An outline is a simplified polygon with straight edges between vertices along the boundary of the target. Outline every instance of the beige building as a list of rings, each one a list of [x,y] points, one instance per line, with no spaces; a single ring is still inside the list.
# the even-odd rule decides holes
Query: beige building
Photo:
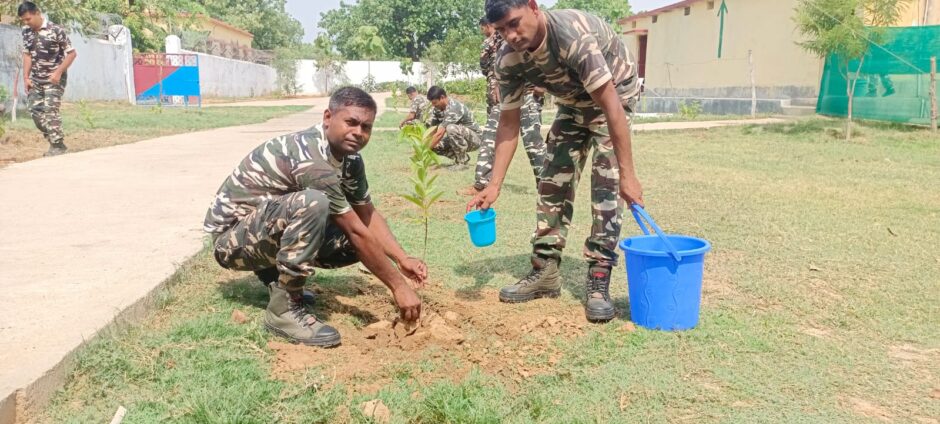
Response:
[[[722,34],[720,11],[723,0],[686,0],[620,20],[625,42],[637,58],[641,75],[645,80],[645,90],[641,110],[659,112],[675,112],[679,102],[689,99],[699,99],[707,112],[747,114],[751,108],[752,72],[760,112],[779,113],[783,112],[812,113],[818,93],[823,65],[822,60],[802,50],[796,43],[800,38],[792,19],[799,0],[724,0],[727,7]],[[940,24],[940,0],[912,0],[898,26]]]
[[[251,48],[254,36],[252,33],[217,19],[207,16],[197,15],[194,24],[196,30],[208,33],[208,38],[210,39],[244,48]]]

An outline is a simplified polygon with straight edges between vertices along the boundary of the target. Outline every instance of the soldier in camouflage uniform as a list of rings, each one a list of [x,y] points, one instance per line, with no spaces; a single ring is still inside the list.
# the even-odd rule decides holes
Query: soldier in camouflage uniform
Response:
[[[429,126],[438,126],[438,130],[434,135],[431,142],[432,150],[437,154],[453,159],[456,165],[465,165],[470,161],[469,152],[479,149],[481,142],[480,137],[481,129],[474,121],[471,111],[462,103],[454,99],[449,98],[443,88],[437,86],[433,86],[429,89],[427,97],[433,106],[430,119]]]
[[[524,0],[486,0],[486,16],[507,42],[498,54],[496,72],[499,80],[502,112],[498,129],[494,175],[489,187],[468,203],[468,208],[488,208],[496,200],[515,148],[514,138],[517,133],[527,83],[543,87],[556,98],[559,108],[546,142],[547,155],[539,186],[538,223],[533,239],[532,271],[522,280],[501,290],[500,299],[507,302],[524,302],[539,297],[557,297],[561,286],[559,264],[573,213],[576,187],[585,164],[591,158],[591,199],[593,223],[583,251],[588,263],[585,305],[586,317],[593,322],[611,320],[616,314],[609,295],[610,270],[617,262],[616,245],[621,229],[624,200],[642,205],[642,188],[636,176],[632,156],[630,118],[639,94],[636,65],[620,38],[603,20],[590,14],[573,10],[541,11],[535,2]]]
[[[483,44],[480,59],[481,70],[487,81],[487,108],[488,116],[486,124],[483,130],[482,142],[475,170],[475,181],[472,188],[464,192],[464,194],[475,194],[483,189],[488,185],[492,175],[497,125],[499,120],[499,104],[498,83],[495,74],[495,64],[496,54],[504,43],[502,38],[484,18],[481,22],[481,28],[486,38]],[[524,103],[522,107],[521,125],[522,141],[535,177],[537,187],[544,160],[545,145],[541,135],[541,103],[535,99],[534,86],[529,84],[524,95]]]
[[[389,287],[403,319],[410,321],[419,319],[421,302],[402,274],[422,286],[427,276],[427,266],[420,260],[407,255],[392,235],[384,218],[372,205],[363,159],[358,153],[369,141],[376,110],[375,102],[368,94],[358,88],[346,87],[338,90],[331,96],[329,109],[324,112],[322,124],[306,130],[272,139],[254,149],[224,182],[211,203],[204,220],[204,230],[213,235],[215,260],[225,268],[255,272],[268,287],[270,298],[264,320],[265,328],[295,342],[326,347],[340,344],[340,335],[336,330],[307,313],[303,294],[304,283],[318,268],[337,268],[360,262]]]
[[[401,122],[399,127],[401,128],[407,125],[420,123],[424,124],[424,115],[430,106],[429,101],[423,96],[419,95],[416,88],[410,85],[406,90],[407,95],[411,101],[411,103],[408,115]]]
[[[18,15],[24,25],[22,32],[24,51],[23,55],[24,65],[24,80],[28,95],[28,105],[36,127],[42,132],[50,147],[44,156],[54,156],[67,152],[59,109],[67,80],[67,70],[77,56],[64,29],[60,26],[52,23],[45,19],[36,5],[28,1],[21,4],[18,9]]]

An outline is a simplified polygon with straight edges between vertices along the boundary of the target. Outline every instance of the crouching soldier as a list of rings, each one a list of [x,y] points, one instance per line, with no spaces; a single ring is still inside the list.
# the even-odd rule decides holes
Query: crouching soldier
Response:
[[[358,88],[347,87],[337,90],[330,98],[329,107],[323,114],[322,124],[299,132],[277,137],[262,144],[249,153],[221,186],[206,215],[203,229],[214,235],[214,257],[223,268],[254,271],[268,287],[270,297],[264,319],[266,329],[293,341],[315,346],[329,347],[340,344],[340,335],[335,329],[308,313],[305,307],[310,300],[303,291],[306,280],[319,268],[338,268],[361,262],[388,287],[403,319],[413,321],[420,317],[421,301],[405,277],[422,287],[427,276],[427,267],[422,261],[407,254],[393,236],[385,220],[372,204],[363,160],[359,153],[369,142],[376,111],[376,103],[368,94]]]

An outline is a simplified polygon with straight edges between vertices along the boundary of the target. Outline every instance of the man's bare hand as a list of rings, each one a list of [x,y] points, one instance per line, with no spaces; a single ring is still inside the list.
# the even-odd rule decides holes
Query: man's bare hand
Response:
[[[643,194],[643,190],[639,181],[635,175],[621,175],[619,183],[620,195],[629,205],[636,204],[644,207]]]
[[[425,287],[428,272],[427,265],[420,259],[412,257],[408,257],[399,263],[399,268],[403,275],[411,280],[415,283],[415,287],[420,289]]]
[[[485,210],[490,208],[497,200],[500,194],[500,188],[494,184],[490,184],[483,190],[477,193],[468,203],[466,209],[467,212],[476,209],[481,209]]]
[[[408,322],[413,322],[419,320],[421,313],[421,301],[414,290],[410,287],[406,285],[401,285],[397,290],[393,291],[393,297],[399,309],[401,319]]]
[[[26,78],[28,79],[25,79],[25,87],[27,92],[31,90],[33,85],[30,79]]]
[[[52,84],[59,85],[62,76],[60,72],[55,71],[50,75],[49,80]]]

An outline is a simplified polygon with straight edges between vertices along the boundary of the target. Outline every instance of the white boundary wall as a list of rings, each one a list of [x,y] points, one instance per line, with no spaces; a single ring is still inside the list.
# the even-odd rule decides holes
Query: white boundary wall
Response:
[[[342,73],[334,77],[328,90],[326,84],[324,72],[317,71],[314,60],[298,60],[296,80],[300,88],[299,94],[327,94],[329,90],[337,86],[352,84],[359,85],[365,80],[371,67],[371,73],[376,83],[399,81],[405,81],[417,85],[431,85],[440,81],[429,81],[424,72],[424,66],[421,62],[413,64],[411,75],[405,75],[400,68],[400,61],[350,61],[346,62]],[[451,75],[442,79],[448,81],[463,78],[463,75]],[[470,77],[481,77],[480,72],[473,72]]]

